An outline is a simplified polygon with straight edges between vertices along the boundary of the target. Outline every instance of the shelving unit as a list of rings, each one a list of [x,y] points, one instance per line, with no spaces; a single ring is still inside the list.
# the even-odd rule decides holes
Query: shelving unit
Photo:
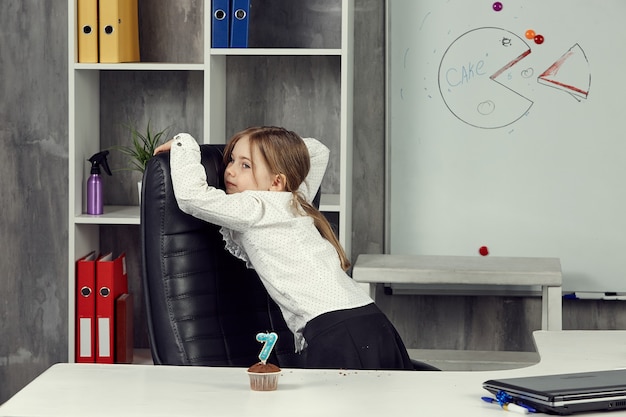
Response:
[[[202,25],[202,62],[151,62],[108,64],[86,64],[77,62],[77,0],[68,0],[68,19],[69,151],[69,195],[68,360],[74,361],[75,327],[75,260],[94,249],[99,250],[102,226],[140,225],[139,207],[130,203],[126,205],[105,205],[105,213],[99,217],[85,214],[85,183],[89,173],[87,158],[106,146],[102,131],[112,125],[126,120],[111,120],[111,112],[103,98],[118,79],[126,81],[134,76],[159,79],[184,74],[201,86],[196,109],[202,120],[198,121],[201,127],[195,136],[202,143],[223,143],[236,131],[255,124],[279,124],[270,115],[263,119],[258,115],[249,119],[228,110],[238,105],[252,107],[251,101],[263,94],[263,84],[257,84],[253,91],[227,87],[234,71],[229,71],[230,66],[249,68],[251,73],[259,59],[268,59],[297,66],[305,60],[306,65],[330,65],[330,69],[324,67],[320,74],[332,74],[333,81],[340,83],[339,91],[332,91],[338,109],[327,109],[337,114],[337,128],[324,137],[317,136],[329,115],[323,114],[300,114],[293,118],[297,128],[286,126],[305,136],[317,137],[331,148],[330,180],[322,183],[321,208],[337,226],[340,241],[349,255],[351,243],[352,103],[352,43],[354,0],[338,0],[327,10],[319,10],[314,0],[298,1],[282,0],[285,7],[303,7],[305,13],[334,13],[341,25],[334,39],[319,41],[326,29],[310,27],[303,30],[314,33],[304,41],[281,38],[277,44],[254,45],[255,35],[252,24],[277,26],[275,22],[255,21],[251,10],[250,49],[211,49],[211,1],[195,3],[203,10]],[[309,83],[307,91],[314,91],[316,85],[324,85],[325,79],[317,79],[315,71],[304,75]],[[173,7],[177,0],[160,0],[161,5]],[[280,80],[271,88],[278,89],[290,81]],[[289,103],[277,103],[287,109]],[[300,85],[291,85],[287,87],[298,89]],[[146,45],[141,44],[142,55]],[[315,101],[315,96],[306,100]],[[140,26],[142,21],[140,4]]]

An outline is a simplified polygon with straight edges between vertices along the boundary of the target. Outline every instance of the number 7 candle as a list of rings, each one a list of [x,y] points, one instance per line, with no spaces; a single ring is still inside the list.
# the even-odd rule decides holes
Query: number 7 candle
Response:
[[[264,364],[266,363],[276,342],[278,338],[277,334],[273,332],[268,333],[258,333],[256,336],[256,341],[264,343],[263,347],[260,352],[258,356],[261,362]]]

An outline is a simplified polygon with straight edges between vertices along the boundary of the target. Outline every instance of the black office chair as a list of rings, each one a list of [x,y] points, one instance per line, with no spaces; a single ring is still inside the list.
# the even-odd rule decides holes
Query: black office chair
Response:
[[[281,367],[300,367],[300,356],[294,352],[294,337],[287,327],[278,307],[268,295],[256,273],[225,250],[223,240],[218,227],[180,212],[173,193],[169,168],[169,153],[158,155],[150,160],[143,176],[141,218],[143,281],[151,350],[155,364],[229,366],[249,366],[258,361],[258,354],[263,346],[254,338],[258,332],[274,331],[280,337],[269,360]],[[223,145],[201,145],[202,162],[206,168],[209,183],[223,189]]]
[[[295,353],[293,335],[287,326],[277,305],[269,296],[255,271],[246,267],[244,263],[225,250],[219,227],[187,215],[180,210],[174,196],[170,176],[169,153],[162,153],[151,159],[147,165],[143,178],[141,206],[141,231],[144,293],[151,350],[154,364],[181,365],[236,366],[247,367],[258,361],[258,354],[263,346],[254,338],[258,332],[274,331],[279,337],[269,361],[281,367],[302,367],[301,355]],[[224,145],[201,145],[202,163],[206,170],[208,183],[223,189],[223,157]],[[430,365],[415,361],[416,370],[434,370]],[[319,192],[314,201],[315,206],[319,206]]]

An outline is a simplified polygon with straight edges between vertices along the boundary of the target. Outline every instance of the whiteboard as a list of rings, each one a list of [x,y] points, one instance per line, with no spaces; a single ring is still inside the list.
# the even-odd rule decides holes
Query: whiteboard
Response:
[[[480,247],[486,247],[490,256],[560,257],[565,291],[626,291],[626,171],[626,54],[624,44],[626,37],[626,1],[536,0],[512,1],[501,0],[501,11],[491,2],[475,2],[464,0],[388,0],[387,91],[387,177],[386,253],[400,254],[481,256]]]

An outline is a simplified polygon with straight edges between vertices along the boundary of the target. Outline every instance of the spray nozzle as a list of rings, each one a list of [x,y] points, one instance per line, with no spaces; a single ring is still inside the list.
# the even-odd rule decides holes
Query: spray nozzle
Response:
[[[92,164],[91,170],[91,174],[100,174],[100,166],[102,165],[105,171],[108,175],[112,175],[111,171],[108,165],[107,156],[110,152],[106,150],[96,153],[87,160]]]

